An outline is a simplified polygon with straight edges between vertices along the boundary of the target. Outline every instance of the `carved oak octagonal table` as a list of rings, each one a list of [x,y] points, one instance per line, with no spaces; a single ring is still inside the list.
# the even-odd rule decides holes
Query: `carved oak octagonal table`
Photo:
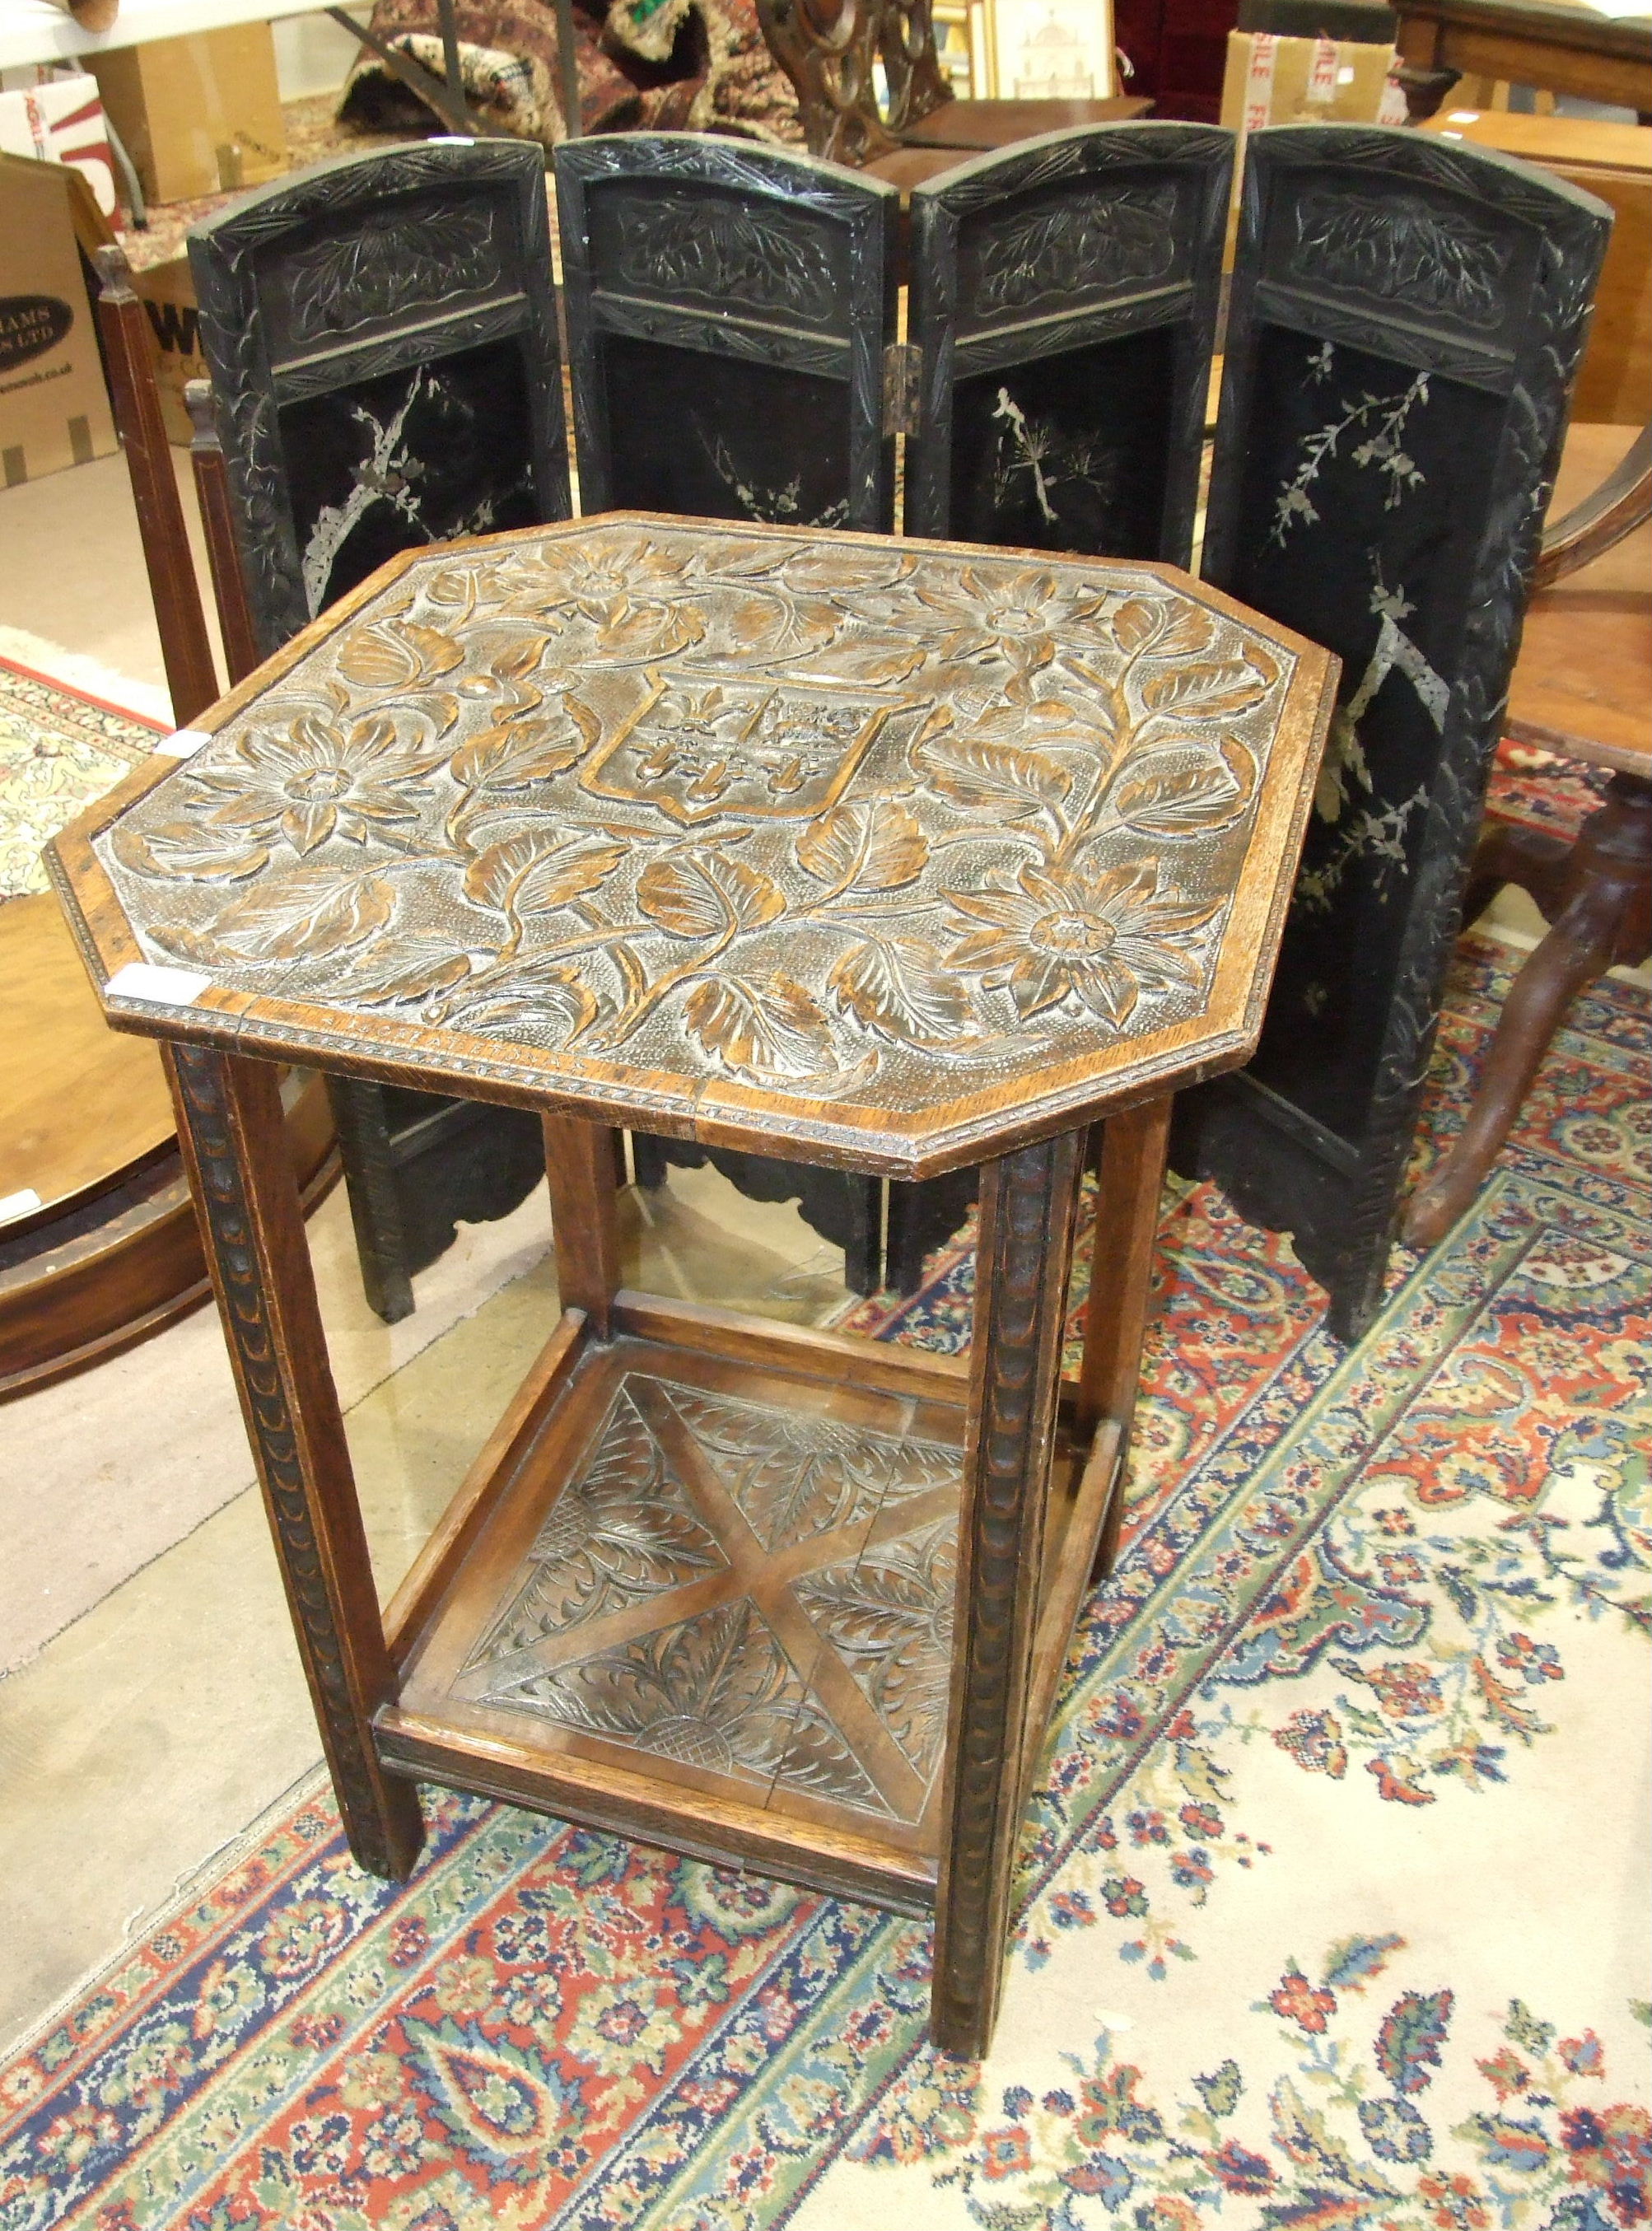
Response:
[[[58,842],[55,868],[112,1023],[166,1041],[186,1154],[296,1630],[352,1849],[371,1872],[404,1875],[422,1841],[415,1780],[433,1780],[938,1919],[932,2030],[951,2050],[984,2050],[999,1987],[1016,1838],[1072,1629],[1091,1571],[1105,1565],[1136,1378],[1170,1092],[1246,1057],[1258,1025],[1335,681],[1332,658],[1167,568],[614,514],[397,559],[157,755]],[[519,1103],[543,1111],[563,1311],[523,1387],[390,1605],[377,1602],[278,1110],[282,1061]],[[618,1290],[613,1125],[900,1177],[984,1164],[974,1343],[964,1362]],[[1062,1322],[1087,1133],[1105,1117],[1086,1360],[1075,1393],[1060,1390]]]

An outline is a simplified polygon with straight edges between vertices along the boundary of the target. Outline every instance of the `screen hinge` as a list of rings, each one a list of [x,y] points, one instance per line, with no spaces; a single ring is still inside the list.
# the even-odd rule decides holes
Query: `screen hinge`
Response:
[[[883,353],[883,394],[882,431],[887,437],[896,435],[915,436],[920,431],[922,352],[916,345],[895,343],[887,346]]]

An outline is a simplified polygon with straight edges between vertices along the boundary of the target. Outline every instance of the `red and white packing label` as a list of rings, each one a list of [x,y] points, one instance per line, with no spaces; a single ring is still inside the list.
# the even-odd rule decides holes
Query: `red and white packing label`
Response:
[[[1305,91],[1305,99],[1309,104],[1327,105],[1335,100],[1338,83],[1339,49],[1334,41],[1322,36],[1314,39],[1313,55]]]
[[[1251,45],[1249,66],[1247,76],[1242,126],[1245,132],[1265,128],[1270,120],[1278,43],[1277,35],[1260,31],[1250,35]]]
[[[1387,126],[1405,126],[1409,118],[1409,107],[1404,90],[1395,75],[1391,74],[1386,79],[1377,112],[1376,122]]]

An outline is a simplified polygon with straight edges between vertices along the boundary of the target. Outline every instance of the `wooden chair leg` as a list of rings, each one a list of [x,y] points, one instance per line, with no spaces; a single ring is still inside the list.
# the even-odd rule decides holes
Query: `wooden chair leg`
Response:
[[[1569,840],[1494,818],[1487,822],[1479,842],[1465,888],[1462,916],[1464,925],[1475,922],[1502,887],[1513,884],[1526,891],[1546,915],[1557,910],[1558,889],[1572,850]]]
[[[1586,820],[1552,885],[1556,896],[1553,926],[1521,968],[1507,997],[1464,1128],[1451,1149],[1411,1199],[1403,1221],[1403,1236],[1412,1246],[1437,1245],[1471,1203],[1510,1131],[1548,1046],[1578,993],[1617,962],[1637,963],[1652,949],[1652,782],[1620,773],[1613,776],[1602,806]]]
[[[235,686],[255,669],[261,659],[236,543],[226,466],[216,418],[215,399],[210,381],[194,379],[184,385],[184,399],[194,430],[190,449],[197,499],[207,540],[209,561],[230,686]]]
[[[423,1839],[423,1820],[413,1786],[387,1775],[378,1756],[371,1721],[395,1687],[339,1406],[325,1342],[274,1065],[193,1047],[165,1049],[180,1139],[268,1518],[338,1801],[352,1854],[368,1872],[397,1880],[410,1872]]]
[[[95,260],[102,284],[97,307],[98,324],[108,367],[113,411],[130,475],[161,644],[173,720],[180,728],[192,721],[220,693],[159,403],[145,314],[133,288],[127,259],[117,246],[100,248]]]
[[[1150,1286],[1174,1097],[1169,1095],[1114,1116],[1102,1126],[1090,1290],[1077,1402],[1077,1429],[1087,1444],[1104,1420],[1113,1419],[1120,1428],[1119,1464],[1091,1576],[1099,1582],[1113,1568],[1122,1518],[1125,1457],[1139,1389],[1142,1349],[1150,1312]]]
[[[547,1173],[561,1307],[584,1310],[596,1337],[606,1340],[611,1330],[611,1305],[620,1277],[616,1193],[613,1178],[615,1133],[607,1127],[576,1118],[547,1116],[544,1120]]]
[[[384,1087],[367,1080],[328,1076],[326,1082],[339,1146],[365,1296],[370,1307],[386,1323],[395,1323],[412,1313],[416,1305],[408,1264],[409,1249],[390,1131]]]
[[[1082,1167],[1084,1134],[1077,1131],[1018,1150],[984,1167],[967,1446],[960,1512],[956,1623],[930,2032],[940,2050],[977,2058],[987,2050],[1001,1994],[1016,1849],[1025,1801],[1028,1712],[1042,1581],[1044,1523],[1056,1419],[1066,1296]]]

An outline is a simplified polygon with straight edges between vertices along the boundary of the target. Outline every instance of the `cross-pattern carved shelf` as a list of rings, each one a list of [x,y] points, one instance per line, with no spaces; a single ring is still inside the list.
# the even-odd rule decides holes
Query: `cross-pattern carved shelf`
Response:
[[[820,1353],[767,1371],[693,1348],[625,1338],[586,1354],[404,1672],[403,1712],[534,1751],[548,1771],[583,1760],[887,1847],[893,1894],[907,1903],[933,1880],[951,1657],[957,1529],[965,1420],[958,1378],[920,1365],[907,1393],[864,1389],[802,1370],[828,1368]]]

